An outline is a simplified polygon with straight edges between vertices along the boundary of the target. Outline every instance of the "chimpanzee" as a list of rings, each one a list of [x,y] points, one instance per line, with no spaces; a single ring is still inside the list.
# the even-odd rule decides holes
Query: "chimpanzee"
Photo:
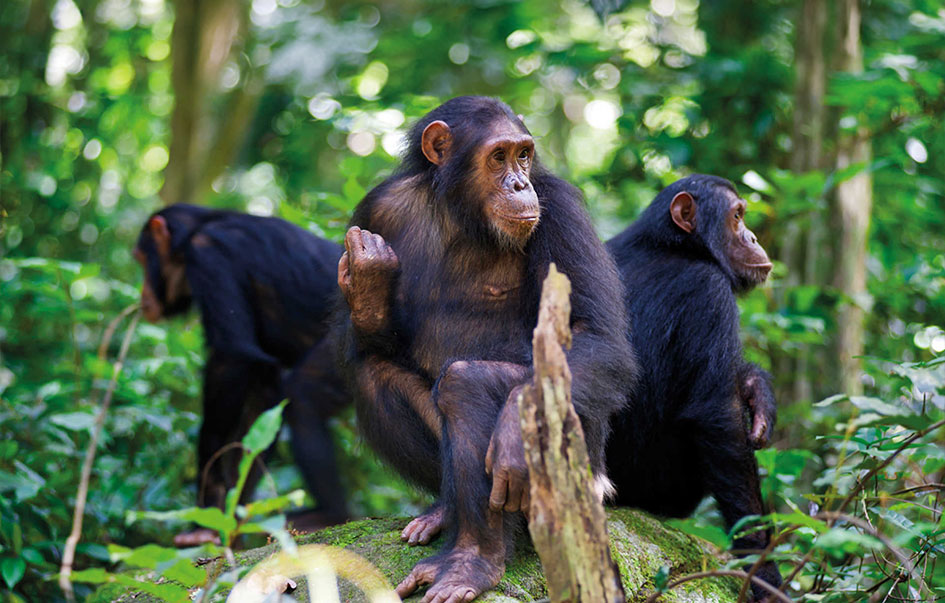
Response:
[[[315,512],[295,518],[297,527],[315,527],[344,521],[349,515],[334,458],[333,446],[327,425],[328,418],[348,402],[341,376],[333,369],[334,355],[326,337],[332,308],[337,304],[336,267],[343,248],[282,220],[181,204],[169,206],[151,216],[142,229],[133,255],[146,271],[140,301],[144,317],[152,322],[185,312],[195,300],[201,315],[208,351],[204,374],[203,416],[198,445],[198,505],[223,507],[226,491],[236,484],[239,449],[221,452],[229,443],[238,442],[258,415],[288,395],[290,399],[285,418],[290,427],[292,452],[317,505]],[[177,535],[175,544],[186,547],[217,538],[211,530],[198,530]]]
[[[399,170],[369,193],[355,210],[339,266],[338,281],[348,304],[344,352],[363,434],[378,452],[406,478],[440,495],[440,506],[415,522],[420,532],[445,521],[451,532],[444,552],[420,562],[396,589],[402,597],[429,583],[423,602],[469,601],[496,584],[502,576],[511,534],[528,504],[528,479],[518,417],[517,394],[531,378],[531,337],[537,318],[541,285],[551,261],[571,279],[573,344],[568,357],[573,376],[573,399],[583,427],[600,496],[605,488],[603,456],[609,416],[622,405],[635,365],[625,334],[622,288],[612,260],[596,236],[578,191],[537,164],[533,139],[522,122],[503,102],[485,97],[456,97],[425,115],[409,132],[407,149]]]
[[[634,405],[616,414],[606,452],[608,471],[616,486],[616,504],[638,507],[663,516],[689,516],[708,493],[714,496],[729,529],[744,516],[763,513],[757,468],[752,448],[764,445],[776,418],[769,376],[758,367],[743,360],[739,335],[739,315],[735,296],[763,282],[773,265],[743,220],[746,206],[729,181],[713,176],[695,175],[679,180],[662,191],[633,225],[607,243],[625,283],[631,343],[640,360],[641,376],[634,393]],[[765,549],[771,535],[758,531],[734,541],[737,549]],[[781,579],[775,564],[769,561],[758,574],[771,585],[780,585]],[[753,586],[757,599],[765,592]]]

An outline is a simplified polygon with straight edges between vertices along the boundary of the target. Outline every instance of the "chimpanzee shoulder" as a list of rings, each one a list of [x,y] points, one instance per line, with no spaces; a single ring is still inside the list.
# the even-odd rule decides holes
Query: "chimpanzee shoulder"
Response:
[[[542,210],[541,221],[528,247],[529,261],[527,278],[539,288],[551,262],[555,263],[559,271],[568,276],[572,284],[572,323],[583,322],[585,327],[613,332],[623,328],[626,318],[622,309],[623,288],[613,260],[598,237],[589,217],[580,191],[569,183],[542,169],[535,172],[532,179]]]

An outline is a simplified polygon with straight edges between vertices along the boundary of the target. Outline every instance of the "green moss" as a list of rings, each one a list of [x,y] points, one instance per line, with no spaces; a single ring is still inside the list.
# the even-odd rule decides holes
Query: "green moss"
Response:
[[[611,551],[620,570],[624,587],[631,602],[642,602],[653,588],[653,578],[661,566],[669,566],[673,577],[717,567],[719,553],[710,544],[664,525],[657,519],[642,512],[625,509],[608,510],[608,525],[611,541]],[[401,542],[399,535],[408,520],[393,518],[356,521],[297,537],[298,544],[320,544],[344,547],[368,560],[394,585],[406,575],[419,560],[436,553],[440,542],[426,547],[411,547]],[[529,543],[523,542],[507,567],[505,575],[498,586],[478,599],[483,603],[517,603],[545,598],[547,594],[539,558]],[[664,595],[661,601],[684,603],[688,602],[724,603],[737,600],[738,584],[733,580],[712,578],[690,582]],[[254,565],[277,551],[276,544],[237,553],[238,565]],[[98,590],[91,600],[97,602],[114,601],[131,594],[114,585],[108,585]],[[366,600],[353,585],[341,580],[341,601],[360,602]],[[293,596],[302,601],[308,600],[304,580]],[[207,567],[214,574],[225,569],[221,562]],[[135,598],[134,601],[149,601],[149,598]],[[415,596],[407,601],[417,601],[421,597]]]

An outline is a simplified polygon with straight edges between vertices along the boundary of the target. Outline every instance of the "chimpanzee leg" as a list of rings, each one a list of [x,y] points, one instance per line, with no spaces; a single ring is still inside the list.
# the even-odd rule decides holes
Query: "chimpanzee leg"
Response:
[[[205,368],[203,416],[198,445],[198,505],[223,507],[227,490],[235,485],[238,479],[238,467],[242,452],[237,446],[217,457],[220,450],[229,444],[239,441],[260,414],[278,402],[281,392],[277,367],[258,363],[247,362],[240,359],[212,353]],[[253,469],[244,489],[244,498],[250,496],[260,473],[257,467]]]
[[[740,409],[732,409],[731,416],[717,417],[711,423],[702,425],[701,433],[697,437],[701,453],[699,457],[703,465],[704,480],[717,502],[727,528],[731,529],[739,520],[750,515],[760,515],[764,513],[761,496],[757,464],[743,424]],[[735,549],[763,551],[770,542],[770,530],[758,529],[735,539],[733,545]],[[779,586],[782,581],[775,562],[767,561],[755,575],[774,586]],[[767,592],[752,584],[752,592],[755,599],[762,600]],[[750,529],[750,526],[743,526],[742,530]]]
[[[450,365],[437,383],[434,395],[438,408],[443,414],[443,460],[445,468],[441,496],[447,504],[447,512],[454,518],[447,523],[453,528],[446,552],[420,562],[396,589],[403,598],[422,585],[433,583],[421,602],[468,601],[498,583],[504,571],[507,546],[504,512],[489,509],[490,479],[485,470],[485,456],[498,418],[512,389],[527,379],[528,369],[511,363],[479,361],[459,361]]]
[[[293,456],[308,489],[316,504],[314,512],[294,519],[293,524],[296,529],[317,529],[346,521],[349,517],[344,489],[341,482],[336,461],[334,445],[328,425],[328,417],[319,412],[316,401],[296,398],[291,400],[286,410],[291,433],[290,443]]]
[[[335,448],[327,421],[349,401],[343,382],[336,369],[329,340],[325,338],[313,347],[302,362],[292,371],[287,380],[287,392],[290,402],[286,410],[286,421],[291,433],[291,448],[295,462],[316,505],[316,509],[293,514],[291,521],[295,529],[312,530],[346,521],[349,517],[345,493],[341,483],[335,456]]]
[[[238,482],[238,468],[242,451],[237,445],[220,454],[225,447],[240,440],[258,416],[278,402],[281,396],[278,367],[251,362],[217,353],[211,353],[205,367],[203,395],[203,418],[198,439],[198,506],[223,508],[227,491]],[[197,529],[176,535],[174,540],[175,546],[194,546],[217,538],[216,533],[205,529]],[[256,462],[250,472],[241,499],[246,500],[251,496],[261,474],[260,464]]]
[[[432,492],[439,492],[441,479],[440,448],[441,413],[434,406],[430,384],[423,377],[395,363],[373,356],[360,363],[355,370],[355,397],[360,430],[382,458],[393,466],[400,474],[416,484]],[[392,426],[396,426],[396,434],[391,433]]]

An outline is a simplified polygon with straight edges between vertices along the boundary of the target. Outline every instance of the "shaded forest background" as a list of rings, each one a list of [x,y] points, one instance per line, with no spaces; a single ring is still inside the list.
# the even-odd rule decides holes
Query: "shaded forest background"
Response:
[[[781,413],[772,448],[759,453],[769,509],[802,514],[856,490],[864,474],[876,480],[862,506],[876,530],[898,536],[930,583],[945,584],[942,502],[945,462],[940,431],[889,458],[900,442],[940,421],[945,403],[945,4],[941,0],[763,0],[756,2],[677,0],[621,3],[525,0],[343,2],[330,0],[13,0],[0,4],[0,535],[0,592],[14,600],[55,600],[54,576],[69,527],[81,459],[118,343],[98,350],[108,323],[135,300],[141,277],[129,251],[146,216],[164,203],[189,202],[278,216],[338,241],[354,205],[393,169],[409,122],[454,95],[482,94],[500,97],[523,115],[546,165],[581,188],[603,239],[627,226],[662,187],[690,172],[713,173],[733,180],[749,203],[747,221],[776,263],[770,283],[741,300],[745,354],[774,373]],[[79,565],[108,565],[108,545],[169,541],[164,524],[126,521],[127,511],[173,509],[193,504],[202,340],[197,316],[163,325],[138,326],[95,466]],[[415,512],[425,502],[362,449],[350,413],[334,422],[353,506],[362,516]],[[889,583],[876,542],[852,537],[818,547],[817,534],[783,543],[785,559],[798,552],[802,567],[838,552],[871,558],[866,567],[842,561],[799,572],[795,589],[836,594]],[[272,464],[266,495],[302,486],[284,451]],[[688,525],[709,535],[716,511],[707,504]],[[910,490],[903,504],[891,493]]]

